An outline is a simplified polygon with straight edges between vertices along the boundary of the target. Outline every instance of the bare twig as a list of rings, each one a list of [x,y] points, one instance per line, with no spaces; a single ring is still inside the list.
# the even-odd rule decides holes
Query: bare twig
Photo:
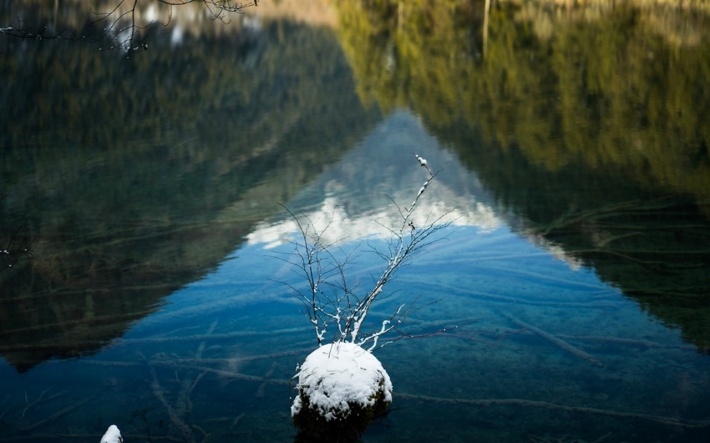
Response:
[[[16,26],[0,26],[0,34],[13,37],[26,39],[47,40],[51,39],[75,41],[98,41],[109,37],[116,43],[104,49],[122,48],[127,52],[149,48],[145,41],[137,43],[138,33],[152,25],[152,21],[141,25],[137,16],[140,6],[148,2],[137,0],[116,0],[115,4],[104,11],[90,11],[96,17],[88,23],[90,27],[103,27],[94,39],[84,34],[79,35],[73,34],[65,30],[57,32],[49,32],[47,26],[43,26],[38,30],[33,31],[18,18]],[[160,3],[168,7],[168,17],[166,22],[161,24],[166,27],[173,18],[173,8],[193,4],[201,5],[212,20],[217,20],[228,23],[233,14],[243,14],[244,9],[254,6],[258,6],[258,0],[254,0],[250,2],[241,2],[234,0],[156,0]]]
[[[425,220],[424,226],[416,226],[413,217],[422,196],[437,175],[429,167],[426,160],[415,154],[417,161],[427,172],[427,177],[408,207],[401,207],[390,197],[401,218],[395,227],[381,225],[390,233],[389,245],[382,250],[370,245],[370,250],[384,261],[384,266],[375,277],[373,287],[363,294],[357,288],[350,285],[346,277],[348,267],[355,259],[359,246],[346,250],[337,247],[337,243],[326,243],[324,234],[334,221],[332,217],[320,231],[306,215],[298,216],[289,209],[284,207],[296,224],[300,240],[292,242],[296,249],[285,261],[292,265],[298,275],[303,277],[307,284],[305,289],[286,283],[304,304],[307,316],[314,330],[319,345],[323,343],[329,326],[335,328],[334,341],[349,341],[362,346],[367,344],[371,350],[378,346],[382,336],[397,329],[402,320],[410,310],[406,303],[399,305],[392,315],[382,320],[378,329],[368,334],[361,335],[361,330],[375,301],[384,297],[384,288],[394,277],[397,271],[434,240],[433,234],[449,225],[441,217],[431,220]]]

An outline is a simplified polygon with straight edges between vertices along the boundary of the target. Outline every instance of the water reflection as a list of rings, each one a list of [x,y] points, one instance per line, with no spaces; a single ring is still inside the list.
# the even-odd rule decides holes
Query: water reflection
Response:
[[[213,41],[209,52],[193,44],[172,52],[167,44],[138,58],[123,60],[89,46],[63,46],[58,42],[4,41],[11,56],[2,63],[6,104],[1,111],[3,196],[0,226],[5,240],[19,229],[15,243],[30,243],[33,256],[0,273],[1,301],[7,320],[2,322],[2,353],[21,371],[49,358],[77,356],[94,350],[121,334],[130,323],[154,311],[164,296],[209,271],[250,232],[254,223],[280,209],[277,203],[288,200],[305,183],[342,153],[379,114],[364,111],[353,94],[348,68],[329,30],[275,23],[259,32]],[[319,60],[306,57],[312,50],[324,54]],[[321,62],[329,62],[330,71],[316,69]]]
[[[710,175],[707,148],[710,132],[704,119],[710,99],[704,84],[707,77],[710,43],[707,39],[708,16],[697,11],[694,15],[683,9],[585,6],[573,8],[528,4],[524,9],[504,1],[490,10],[486,60],[481,59],[480,28],[469,25],[482,22],[483,3],[453,2],[448,9],[425,3],[381,2],[367,9],[358,1],[338,3],[341,20],[340,38],[355,73],[361,98],[390,110],[402,105],[414,109],[437,136],[441,136],[465,157],[468,148],[464,142],[472,130],[480,130],[488,143],[503,149],[518,149],[528,160],[554,172],[578,161],[593,170],[619,169],[632,181],[659,191],[694,195],[701,204],[707,203]],[[698,38],[677,42],[672,36],[674,31],[691,29]],[[549,20],[553,33],[538,31],[538,16]],[[665,17],[674,19],[679,28],[653,27]]]
[[[412,147],[416,146],[417,153],[430,161],[441,174],[437,179],[436,192],[424,194],[413,220],[416,226],[424,226],[430,223],[472,227],[491,232],[502,224],[491,205],[492,201],[474,175],[464,169],[450,153],[442,152],[436,140],[430,136],[415,117],[403,110],[388,116],[381,126],[345,155],[338,164],[326,170],[312,184],[312,189],[321,190],[317,194],[298,197],[293,203],[306,210],[303,214],[295,214],[301,219],[300,224],[310,219],[316,232],[323,232],[324,243],[360,242],[369,238],[388,239],[391,234],[391,229],[401,223],[401,210],[416,196],[417,184],[426,180],[413,155]],[[292,234],[298,231],[296,220],[288,218],[284,220],[260,222],[247,237],[249,242],[254,244],[265,243],[268,249],[293,241]]]
[[[0,351],[8,363],[0,365],[3,406],[0,412],[0,432],[7,440],[68,441],[97,439],[110,422],[118,422],[128,440],[288,441],[294,439],[288,411],[292,370],[316,344],[293,295],[280,281],[293,283],[293,270],[272,256],[289,250],[293,226],[278,202],[315,220],[335,220],[333,238],[379,242],[377,229],[392,219],[392,200],[407,202],[423,180],[411,154],[417,152],[441,170],[420,214],[451,214],[455,222],[446,236],[404,270],[371,318],[385,317],[402,301],[417,299],[419,308],[408,319],[406,332],[425,339],[396,341],[378,353],[395,383],[395,412],[367,434],[364,441],[632,441],[705,442],[710,424],[708,357],[696,351],[708,348],[708,229],[706,96],[702,87],[709,58],[702,32],[675,39],[662,33],[649,40],[642,23],[661,23],[634,9],[601,12],[601,18],[498,5],[491,9],[485,58],[481,49],[482,8],[469,2],[431,9],[416,2],[357,9],[363,2],[339,2],[340,28],[336,31],[283,21],[224,36],[193,34],[175,51],[168,32],[140,57],[130,59],[57,42],[1,41],[5,51],[0,126],[2,190],[0,229],[19,244],[30,243],[33,255],[0,272]],[[365,286],[377,264],[363,253],[351,276]],[[704,29],[704,18],[693,16],[692,29]],[[659,63],[644,71],[650,52]]]
[[[508,222],[524,235],[563,249],[574,259],[596,269],[602,279],[620,287],[666,323],[681,327],[690,341],[707,350],[710,337],[701,325],[708,323],[707,290],[710,285],[710,251],[707,238],[710,197],[709,125],[702,118],[710,104],[705,84],[709,67],[708,15],[683,9],[601,5],[570,7],[530,3],[522,7],[506,3],[495,4],[487,20],[486,58],[482,58],[480,27],[472,29],[470,23],[483,23],[484,6],[452,2],[450,9],[416,3],[383,2],[372,8],[363,8],[361,2],[340,2],[342,44],[357,76],[359,93],[364,102],[373,101],[385,109],[408,105],[424,118],[425,125],[469,166],[510,216]],[[677,314],[683,306],[701,308],[687,317]],[[485,143],[472,143],[472,137],[480,137]]]

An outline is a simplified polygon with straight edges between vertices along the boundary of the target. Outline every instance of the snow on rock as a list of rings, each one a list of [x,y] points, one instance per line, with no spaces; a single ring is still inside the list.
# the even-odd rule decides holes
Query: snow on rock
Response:
[[[390,378],[378,359],[368,351],[355,344],[346,342],[337,342],[332,344],[322,346],[311,353],[300,367],[297,386],[298,393],[291,408],[291,413],[295,423],[302,431],[311,432],[316,430],[320,434],[331,431],[338,433],[344,429],[352,434],[362,433],[373,419],[384,414],[391,403],[393,389]]]
[[[108,429],[102,438],[100,443],[122,443],[123,441],[122,437],[118,428],[116,425],[110,425]]]

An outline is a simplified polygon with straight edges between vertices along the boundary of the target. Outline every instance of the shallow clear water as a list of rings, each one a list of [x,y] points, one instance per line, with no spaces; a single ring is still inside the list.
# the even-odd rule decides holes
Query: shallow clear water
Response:
[[[635,159],[608,161],[609,145],[598,139],[599,152],[565,157],[553,147],[571,134],[548,134],[551,152],[526,151],[541,135],[524,138],[527,121],[502,136],[485,123],[488,114],[456,124],[454,116],[424,106],[412,85],[410,107],[376,94],[379,106],[365,106],[362,88],[368,84],[345,29],[340,32],[288,22],[265,22],[258,34],[215,37],[213,53],[167,45],[136,60],[96,54],[81,46],[43,46],[24,41],[2,44],[26,72],[5,61],[3,71],[20,92],[3,85],[6,101],[26,112],[4,112],[2,236],[10,251],[0,276],[0,441],[97,441],[110,424],[118,424],[125,441],[292,441],[296,434],[289,415],[296,367],[317,344],[303,308],[292,288],[305,283],[286,261],[298,233],[285,208],[327,228],[325,238],[358,252],[346,272],[349,284],[368,290],[383,263],[371,249],[386,250],[385,228],[396,226],[400,208],[408,205],[427,176],[411,153],[422,155],[439,174],[422,199],[417,226],[442,216],[448,223],[426,249],[400,270],[371,314],[367,330],[374,330],[402,304],[410,308],[399,333],[392,332],[376,352],[394,383],[393,411],[366,431],[363,442],[706,442],[710,433],[710,337],[708,203],[702,175],[708,152],[678,170],[670,153],[666,164],[646,152],[646,165],[637,169]],[[46,76],[43,65],[90,63],[103,67],[77,74],[76,84],[57,89],[58,73]],[[205,66],[204,90],[194,91],[191,74]],[[494,28],[487,56],[495,53],[503,28]],[[701,146],[707,125],[699,122],[691,131]],[[22,93],[42,100],[36,108],[17,99]],[[639,131],[637,141],[657,137]],[[442,85],[440,103],[450,99]],[[107,86],[113,95],[96,98]],[[687,149],[682,140],[670,151]]]

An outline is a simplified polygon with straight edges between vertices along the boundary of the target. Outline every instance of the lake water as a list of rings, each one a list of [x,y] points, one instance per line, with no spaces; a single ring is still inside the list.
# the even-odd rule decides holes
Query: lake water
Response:
[[[316,338],[294,290],[306,283],[289,263],[299,231],[286,209],[322,227],[333,252],[357,250],[345,273],[350,287],[367,291],[384,264],[375,251],[387,251],[387,228],[394,228],[427,176],[412,154],[420,154],[437,173],[418,207],[418,227],[443,217],[433,242],[401,269],[372,310],[367,330],[373,331],[401,305],[409,308],[399,331],[390,333],[375,352],[393,380],[392,412],[369,428],[362,442],[706,442],[710,440],[710,128],[710,41],[705,10],[596,7],[573,9],[495,4],[486,15],[483,3],[455,2],[441,9],[412,4],[360,7],[361,2],[316,3],[299,20],[268,6],[263,15],[243,17],[226,26],[177,16],[168,27],[148,27],[149,51],[97,50],[106,44],[13,38],[1,35],[0,238],[7,253],[0,256],[0,442],[97,442],[111,423],[119,426],[125,441],[287,442],[297,435],[290,418],[296,367],[316,346]],[[74,27],[88,12],[34,9],[26,7],[22,17],[55,17],[54,27]],[[18,14],[17,7],[1,11],[6,23]]]

